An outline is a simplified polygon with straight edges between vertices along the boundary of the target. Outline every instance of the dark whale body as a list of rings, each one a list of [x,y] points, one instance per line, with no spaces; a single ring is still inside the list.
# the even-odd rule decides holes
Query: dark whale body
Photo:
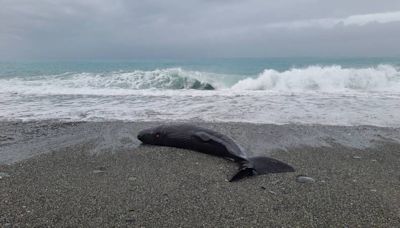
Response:
[[[146,129],[139,132],[138,139],[145,144],[174,147],[192,150],[232,160],[239,164],[239,172],[229,180],[232,182],[238,180],[244,177],[249,176],[271,173],[294,172],[294,168],[287,164],[275,159],[267,157],[249,157],[242,148],[229,137],[218,132],[208,129],[188,124],[175,124],[173,125],[161,125],[157,127]]]

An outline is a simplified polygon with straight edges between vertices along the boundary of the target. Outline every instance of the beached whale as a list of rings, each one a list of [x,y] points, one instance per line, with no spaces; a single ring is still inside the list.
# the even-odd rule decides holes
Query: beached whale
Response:
[[[239,172],[231,178],[230,182],[238,180],[245,177],[270,173],[294,172],[294,168],[287,164],[278,160],[264,156],[250,157],[247,155],[243,148],[238,145],[234,140],[227,136],[212,130],[188,124],[176,124],[172,125],[163,125],[147,129],[140,131],[137,138],[145,144],[174,147],[192,150],[232,160],[239,164]]]

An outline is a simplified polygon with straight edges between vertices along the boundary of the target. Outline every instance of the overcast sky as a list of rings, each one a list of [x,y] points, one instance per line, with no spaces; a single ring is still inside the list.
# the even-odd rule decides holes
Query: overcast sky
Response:
[[[152,58],[241,57],[324,56],[400,56],[400,0],[255,0],[114,0],[0,0],[0,59],[105,59]]]

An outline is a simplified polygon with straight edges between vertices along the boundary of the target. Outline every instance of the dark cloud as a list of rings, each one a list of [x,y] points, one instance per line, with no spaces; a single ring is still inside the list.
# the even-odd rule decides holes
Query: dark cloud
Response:
[[[371,1],[361,0],[348,1],[298,0],[285,0],[275,1],[253,0],[245,1],[235,0],[213,1],[209,0],[167,1],[158,0],[142,1],[117,0],[113,1],[103,0],[61,0],[57,1],[47,0],[0,0],[0,59],[47,59],[51,58],[64,59],[87,58],[195,57],[279,56],[387,56],[400,55],[400,49],[395,48],[400,37],[400,19],[396,19],[400,11],[400,0]]]

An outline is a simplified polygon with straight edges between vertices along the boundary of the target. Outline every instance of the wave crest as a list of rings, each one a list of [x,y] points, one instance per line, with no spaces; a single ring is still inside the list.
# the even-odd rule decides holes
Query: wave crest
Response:
[[[89,88],[97,88],[104,89],[102,88],[117,89],[192,89],[207,90],[211,90],[215,89],[213,85],[201,79],[201,74],[197,72],[193,72],[185,71],[180,68],[168,68],[170,69],[165,69],[150,71],[139,71],[139,70],[131,72],[115,72],[108,74],[102,74],[84,73],[69,75],[62,75],[54,80],[58,80],[57,84],[66,84],[70,87],[76,88],[80,88],[84,87]],[[199,78],[193,77],[197,74]]]
[[[213,90],[222,89],[221,93],[226,94],[243,93],[247,94],[249,90],[257,90],[287,92],[305,92],[310,91],[333,92],[351,91],[370,92],[378,91],[400,93],[400,70],[392,65],[381,65],[362,68],[347,68],[337,65],[330,66],[310,66],[303,68],[294,68],[284,71],[279,71],[271,69],[266,69],[255,78],[241,75],[227,75],[212,73],[184,70],[180,68],[171,68],[147,71],[143,71],[100,73],[66,73],[58,75],[35,76],[6,78],[0,78],[0,91],[14,93],[49,94],[132,94],[144,90],[152,93],[157,90],[163,93],[167,90],[200,90]],[[238,92],[232,93],[231,89]]]
[[[138,70],[131,72],[92,73],[73,73],[69,72],[58,75],[32,76],[28,77],[19,77],[7,79],[0,79],[0,90],[14,92],[22,92],[26,91],[42,93],[45,92],[55,93],[63,91],[69,93],[75,91],[80,93],[85,92],[105,90],[114,91],[127,91],[153,89],[164,90],[162,89],[171,90],[191,89],[202,90],[213,90],[216,88],[212,83],[212,77],[206,73],[182,70],[181,68],[170,68],[150,71],[142,71]]]
[[[293,68],[289,70],[281,72],[271,69],[267,69],[256,78],[247,78],[239,81],[231,88],[237,90],[266,90],[289,91],[324,91],[326,92],[352,90],[363,91],[400,91],[400,71],[393,66],[389,65],[380,65],[375,67],[361,68],[344,68],[338,65],[331,66],[311,66],[304,68]]]

